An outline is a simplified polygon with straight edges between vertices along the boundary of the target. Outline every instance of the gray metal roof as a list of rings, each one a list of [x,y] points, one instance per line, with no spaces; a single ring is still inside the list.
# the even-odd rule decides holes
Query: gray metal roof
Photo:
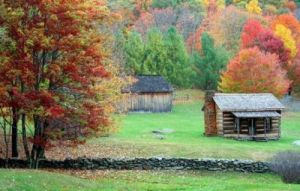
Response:
[[[270,111],[283,110],[284,108],[283,104],[272,94],[268,93],[244,94],[246,93],[237,94],[221,93],[216,93],[214,97],[213,98],[218,107],[223,111],[232,111],[230,112],[237,111]]]
[[[233,114],[235,117],[242,118],[257,118],[268,117],[272,117],[276,118],[277,117],[281,117],[281,113],[280,115],[279,113],[274,111],[275,112],[233,112]]]

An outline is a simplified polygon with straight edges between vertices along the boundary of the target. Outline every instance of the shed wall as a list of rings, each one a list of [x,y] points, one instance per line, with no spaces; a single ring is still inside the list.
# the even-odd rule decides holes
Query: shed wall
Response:
[[[172,93],[143,93],[141,94],[130,94],[126,96],[123,100],[122,105],[121,107],[123,111],[136,112],[170,112],[172,109],[172,97],[173,99]]]

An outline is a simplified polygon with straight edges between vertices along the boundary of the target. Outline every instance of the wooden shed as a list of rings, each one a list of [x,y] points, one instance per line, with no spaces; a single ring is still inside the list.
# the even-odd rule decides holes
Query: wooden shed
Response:
[[[281,133],[280,129],[281,121],[281,114],[284,108],[284,107],[276,97],[269,93],[247,94],[231,94],[207,92],[206,95],[204,108],[205,116],[205,135],[217,135],[229,138],[234,138],[240,140],[276,140],[280,138]]]
[[[172,85],[165,80],[162,76],[150,75],[139,76],[135,77],[137,81],[130,86],[122,90],[122,93],[126,94],[125,98],[123,101],[122,106],[123,110],[131,112],[170,112],[172,109],[173,89]]]

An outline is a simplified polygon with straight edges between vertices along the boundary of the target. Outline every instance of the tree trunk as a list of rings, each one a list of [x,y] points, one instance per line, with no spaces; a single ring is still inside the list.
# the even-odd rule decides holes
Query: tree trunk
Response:
[[[35,129],[34,138],[35,141],[34,141],[31,153],[31,157],[32,163],[31,167],[37,169],[38,167],[38,163],[41,158],[45,158],[44,153],[44,142],[46,141],[45,139],[43,123],[40,117],[41,116],[34,116],[34,125]]]
[[[24,114],[21,115],[22,127],[22,135],[23,145],[27,161],[28,160],[30,160],[30,154],[27,140],[26,127],[26,115]]]
[[[5,165],[7,168],[8,163],[9,153],[9,143],[7,131],[7,127],[5,119],[3,119],[3,131],[4,135],[3,133],[5,145],[5,159],[6,163]]]
[[[12,158],[18,158],[18,147],[17,149],[18,145],[18,122],[19,118],[17,113],[17,109],[15,108],[12,109],[13,114],[12,131]]]

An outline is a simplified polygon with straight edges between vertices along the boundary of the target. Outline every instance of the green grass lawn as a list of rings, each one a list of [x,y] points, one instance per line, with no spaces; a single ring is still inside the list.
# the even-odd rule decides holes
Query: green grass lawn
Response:
[[[179,91],[178,95],[182,96],[188,93],[193,101],[183,104],[176,104],[171,113],[130,113],[126,115],[121,115],[115,116],[118,122],[119,130],[108,137],[103,137],[92,139],[86,144],[81,146],[77,149],[57,148],[47,154],[51,158],[59,158],[83,156],[94,157],[176,157],[199,158],[228,158],[241,159],[268,160],[276,153],[280,151],[293,150],[300,151],[300,148],[291,144],[296,140],[300,140],[300,113],[284,113],[282,123],[282,138],[278,141],[261,142],[243,141],[238,141],[230,139],[225,139],[221,137],[206,137],[203,135],[204,129],[203,112],[201,111],[202,105],[203,93],[199,91],[184,90],[186,91]],[[165,139],[158,139],[151,131],[161,129],[171,129],[175,132],[165,135]]]
[[[229,139],[225,139],[221,137],[207,137],[203,136],[204,128],[203,113],[201,110],[202,102],[195,102],[191,103],[175,105],[172,113],[161,113],[157,114],[145,113],[133,113],[123,116],[118,116],[121,122],[119,131],[109,137],[94,139],[88,143],[96,146],[98,144],[116,151],[109,153],[114,157],[120,157],[124,156],[129,157],[150,157],[154,156],[167,157],[180,157],[199,158],[206,157],[229,158],[251,159],[260,160],[266,160],[277,152],[287,150],[295,150],[300,151],[300,147],[292,145],[293,141],[300,140],[300,113],[285,113],[283,117],[282,126],[282,138],[278,141],[261,142],[243,141],[238,141]],[[154,130],[163,129],[165,128],[174,130],[174,132],[166,135],[164,140],[159,139],[151,132]]]
[[[191,190],[219,191],[217,190],[228,191],[238,190],[241,191],[253,191],[257,190],[264,191],[279,191],[283,190],[288,191],[296,191],[300,190],[300,185],[294,185],[284,184],[279,177],[271,174],[254,174],[232,173],[210,172],[178,171],[101,171],[79,172],[70,172],[70,174],[77,174],[77,176],[93,179],[85,179],[73,176],[63,174],[53,173],[43,171],[17,170],[6,170],[0,169],[0,191],[38,191],[42,190],[53,191],[71,191],[76,190],[80,191],[84,190],[91,191],[98,191],[102,190],[109,191],[123,191],[164,190]]]

